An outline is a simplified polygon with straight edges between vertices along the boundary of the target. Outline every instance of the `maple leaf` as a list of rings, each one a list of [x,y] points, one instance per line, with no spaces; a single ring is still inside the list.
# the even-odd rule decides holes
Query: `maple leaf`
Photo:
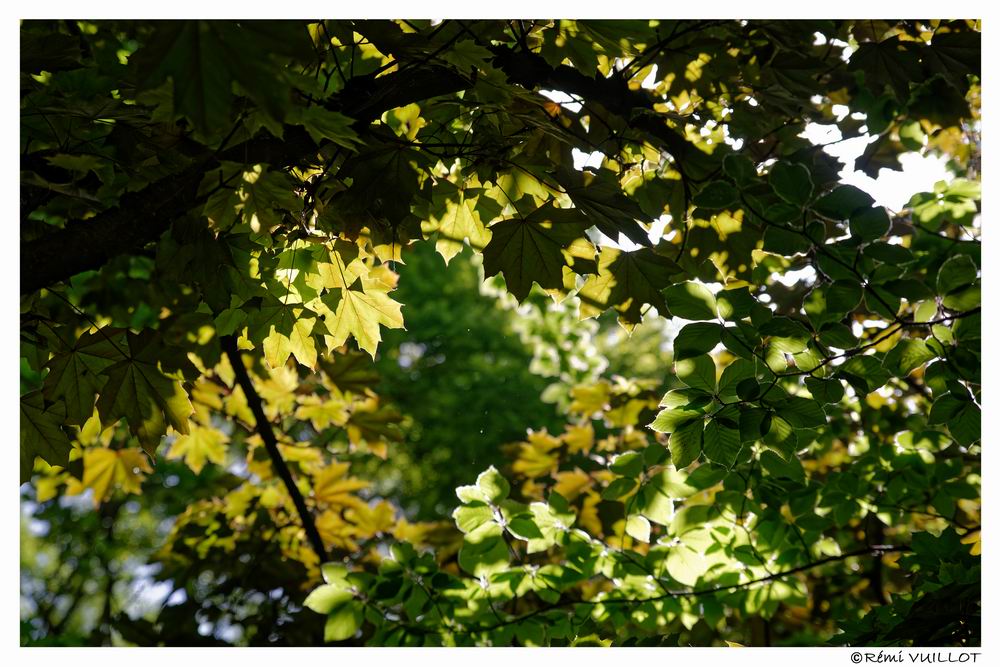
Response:
[[[344,514],[346,519],[355,525],[355,529],[359,537],[366,538],[371,537],[380,533],[385,533],[391,530],[395,522],[395,511],[391,503],[385,501],[381,501],[373,507],[363,504],[358,504],[346,510]]]
[[[662,316],[668,313],[661,290],[671,284],[682,271],[673,261],[647,248],[629,252],[610,247],[603,247],[600,254],[597,274],[589,276],[579,293],[581,301],[581,315],[583,319],[596,316],[609,306],[615,307],[623,324],[635,325],[642,321],[643,305],[652,305]]]
[[[595,175],[588,172],[560,169],[555,174],[557,180],[566,190],[576,207],[603,233],[614,241],[618,241],[620,232],[635,244],[649,245],[649,235],[636,220],[649,220],[637,203],[624,195],[614,173],[606,169],[602,169]]]
[[[171,445],[168,454],[168,458],[173,459],[183,458],[186,465],[196,474],[200,473],[207,460],[222,466],[226,461],[226,444],[229,439],[223,432],[215,428],[194,425],[188,434],[179,436]]]
[[[30,479],[36,456],[39,456],[51,465],[66,466],[71,445],[68,435],[60,428],[66,417],[66,407],[62,402],[46,403],[41,392],[35,391],[20,397],[20,479],[22,484]]]
[[[129,356],[102,371],[107,378],[96,405],[103,426],[107,428],[123,417],[127,420],[130,430],[139,440],[145,450],[152,456],[169,425],[182,434],[188,434],[188,417],[193,414],[193,408],[179,381],[164,374],[161,370],[159,356],[162,350],[153,331],[145,330],[139,334],[127,333]]]
[[[46,377],[43,390],[44,397],[51,402],[62,399],[66,408],[66,424],[81,425],[92,416],[96,396],[105,380],[101,373],[123,357],[121,350],[126,344],[124,330],[107,328],[96,332],[85,332],[68,351],[54,356],[48,363],[49,373]]]
[[[443,191],[440,196],[435,196],[435,208],[431,213],[429,219],[421,224],[425,236],[437,232],[436,249],[444,259],[446,264],[461,251],[466,240],[474,250],[481,251],[489,242],[493,233],[486,227],[500,212],[500,206],[492,199],[484,195],[485,190],[477,187],[466,187],[460,190],[447,181],[439,188]],[[484,214],[488,219],[484,220]]]
[[[314,476],[313,483],[313,492],[317,502],[333,506],[349,506],[362,502],[353,494],[357,491],[368,487],[369,483],[356,478],[346,476],[351,465],[346,462],[333,462]]]
[[[361,349],[367,351],[374,359],[378,344],[381,340],[379,325],[391,328],[404,328],[401,304],[391,299],[386,292],[379,289],[377,285],[370,283],[367,287],[359,280],[354,287],[340,291],[339,299],[334,295],[332,299],[324,298],[324,302],[330,307],[330,301],[337,301],[335,308],[331,306],[332,316],[328,315],[325,320],[330,334],[327,338],[328,347],[335,348],[344,344],[349,336],[353,336]]]
[[[87,448],[83,453],[84,471],[82,486],[92,488],[95,507],[110,496],[114,488],[121,488],[125,493],[141,494],[141,485],[145,475],[153,471],[144,454],[138,449],[128,449],[114,450],[102,447]]]
[[[559,209],[548,203],[523,218],[519,216],[498,222],[491,227],[492,238],[483,251],[483,265],[487,278],[503,272],[507,290],[521,302],[528,295],[533,282],[546,289],[560,289],[563,285],[563,267],[568,265],[562,250],[569,248],[573,241],[581,237],[589,224],[580,214],[572,209]]]

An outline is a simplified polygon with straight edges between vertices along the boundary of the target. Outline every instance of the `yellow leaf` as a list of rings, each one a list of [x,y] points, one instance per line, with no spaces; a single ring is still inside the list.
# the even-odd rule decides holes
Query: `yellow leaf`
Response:
[[[590,490],[587,494],[584,500],[583,505],[579,513],[578,522],[583,528],[593,535],[599,537],[603,534],[601,521],[598,514],[597,507],[601,500],[600,494]]]
[[[337,392],[328,396],[323,397],[313,394],[301,398],[300,404],[295,413],[297,419],[310,420],[314,428],[318,431],[322,430],[332,425],[337,426],[342,426],[346,423],[349,416],[347,409],[347,401]]]
[[[967,534],[960,539],[961,543],[971,545],[970,554],[974,556],[980,556],[982,551],[981,530],[976,530]]]
[[[200,473],[207,460],[222,466],[226,461],[226,445],[229,439],[224,433],[215,428],[199,426],[192,426],[189,434],[179,436],[170,447],[168,458],[173,459],[183,458],[186,465],[196,474]]]
[[[610,400],[611,386],[608,382],[602,381],[593,385],[587,386],[578,386],[571,389],[572,402],[569,407],[570,412],[586,416],[590,416],[604,409]]]
[[[357,551],[359,547],[351,538],[355,535],[355,527],[344,520],[339,511],[328,510],[319,515],[316,521],[316,527],[325,544],[329,544],[335,547],[352,551]]]
[[[559,463],[556,457],[541,453],[529,448],[524,448],[518,460],[513,463],[512,468],[514,472],[533,478],[541,476],[555,469]]]
[[[357,505],[345,511],[345,518],[356,526],[356,533],[359,537],[368,538],[380,533],[388,532],[393,526],[395,522],[395,510],[389,502],[381,501],[373,507],[362,504]]]
[[[369,487],[368,483],[355,478],[346,477],[350,463],[339,463],[335,462],[315,475],[313,488],[314,496],[318,502],[334,506],[354,506],[363,505],[362,501],[352,494],[357,491]]]
[[[83,456],[84,466],[83,486],[93,489],[95,506],[107,499],[114,488],[120,488],[127,493],[141,494],[141,484],[145,477],[143,473],[150,473],[152,470],[145,456],[140,450],[134,449],[113,450],[101,447],[86,449]]]
[[[298,373],[295,369],[287,366],[280,366],[269,370],[269,377],[262,381],[255,382],[259,393],[264,403],[268,416],[273,418],[280,414],[285,414],[292,411],[296,403],[295,391],[300,385]]]
[[[589,423],[583,425],[572,425],[567,427],[566,432],[562,435],[562,440],[566,443],[569,454],[588,453],[594,443],[594,430],[591,424]]]
[[[39,475],[35,484],[37,502],[42,503],[56,497],[59,487],[70,477],[69,473],[63,472],[46,475]]]
[[[577,468],[572,471],[568,471],[560,472],[555,475],[556,482],[552,489],[570,501],[574,500],[591,484],[591,479],[589,475]]]
[[[349,336],[353,336],[361,349],[365,350],[374,358],[378,344],[381,340],[379,325],[391,328],[403,328],[401,304],[391,299],[387,293],[366,285],[362,290],[354,289],[340,289],[340,298],[333,316],[326,315],[326,324],[331,333],[326,339],[329,348],[335,348],[344,344]]]

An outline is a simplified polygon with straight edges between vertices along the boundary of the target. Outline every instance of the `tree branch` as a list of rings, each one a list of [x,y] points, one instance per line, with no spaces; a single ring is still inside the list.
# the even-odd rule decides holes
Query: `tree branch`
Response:
[[[646,602],[678,597],[698,597],[727,591],[747,588],[828,564],[859,556],[873,556],[880,557],[886,553],[910,551],[910,547],[905,545],[872,545],[865,548],[829,557],[787,570],[742,583],[698,589],[690,591],[667,591],[662,594],[646,598],[612,598],[588,600],[569,600],[552,604],[490,626],[471,629],[472,632],[488,632],[507,625],[520,622],[534,616],[542,614],[551,610],[579,604],[597,605],[620,604],[641,604]]]
[[[221,345],[233,368],[237,384],[242,388],[249,407],[255,418],[257,432],[261,437],[276,473],[284,484],[296,508],[310,544],[322,562],[328,561],[328,554],[311,514],[280,452],[275,434],[265,414],[262,401],[254,386],[241,357],[235,338],[231,336],[223,336],[221,340]]]
[[[565,65],[552,67],[539,55],[525,51],[518,51],[502,46],[491,47],[494,54],[493,64],[506,73],[511,81],[527,88],[550,88],[581,97],[586,100],[598,103],[606,109],[622,118],[632,128],[651,135],[660,142],[678,165],[698,151],[682,135],[664,122],[668,115],[654,112],[654,100],[646,91],[630,89],[626,81],[616,75],[609,78],[587,76],[578,70]]]

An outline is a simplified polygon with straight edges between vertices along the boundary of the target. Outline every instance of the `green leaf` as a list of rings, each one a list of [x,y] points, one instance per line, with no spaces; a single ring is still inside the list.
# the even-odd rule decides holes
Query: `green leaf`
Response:
[[[226,446],[228,439],[225,433],[215,428],[193,425],[188,435],[179,435],[170,446],[169,458],[183,458],[185,463],[195,474],[199,474],[208,460],[220,466],[225,464],[227,451]]]
[[[805,350],[811,338],[811,332],[799,321],[784,317],[775,317],[765,324],[759,327],[760,333],[770,337],[769,342],[772,346],[784,353],[796,354]]]
[[[225,51],[220,47],[219,36],[208,21],[176,21],[159,23],[151,43],[137,54],[143,88],[151,89],[169,77],[173,83],[173,107],[181,114],[185,115],[204,133],[221,126],[228,116],[232,99],[232,80]]]
[[[958,291],[948,295],[942,299],[942,305],[946,308],[956,311],[968,311],[981,305],[981,286],[978,280],[973,286],[967,289]]]
[[[860,284],[856,282],[848,280],[837,280],[826,289],[826,302],[828,311],[834,313],[845,313],[852,312],[859,304],[863,296],[863,290]]]
[[[740,288],[723,289],[715,295],[718,313],[723,319],[731,321],[740,320],[749,316],[752,308],[756,302],[750,292],[748,287],[738,287]]]
[[[900,340],[892,350],[887,353],[883,361],[883,365],[888,371],[897,376],[906,376],[914,370],[937,357],[938,355],[930,349],[924,341],[917,339],[905,338]]]
[[[674,362],[675,373],[679,380],[689,387],[702,390],[709,393],[714,394],[716,390],[716,370],[714,361],[708,354]]]
[[[823,379],[812,377],[806,377],[805,383],[813,397],[819,402],[828,404],[839,403],[844,397],[844,388],[840,381],[832,379]]]
[[[670,435],[669,443],[673,465],[678,469],[685,468],[696,460],[700,454],[702,449],[703,421],[699,418],[681,426]]]
[[[44,381],[43,394],[50,404],[62,399],[66,410],[66,424],[83,425],[93,414],[96,396],[106,378],[100,374],[123,357],[120,350],[126,346],[124,331],[106,328],[96,332],[84,332],[69,351],[55,355],[47,364],[49,372]]]
[[[724,181],[713,181],[703,188],[693,199],[693,203],[697,206],[713,209],[721,209],[729,207],[735,204],[739,201],[739,193],[732,185]]]
[[[842,364],[837,371],[837,375],[848,381],[859,394],[865,395],[881,387],[889,380],[890,374],[882,366],[881,362],[876,358],[870,355],[861,355],[852,357]]]
[[[756,371],[756,362],[743,358],[735,360],[724,369],[718,383],[718,394],[720,399],[725,402],[731,402],[739,397],[739,385],[745,380],[749,378],[754,378]]]
[[[302,125],[317,144],[325,139],[350,150],[354,150],[363,142],[352,127],[355,120],[343,114],[314,105],[307,107],[297,107],[290,113],[286,119],[289,124]]]
[[[503,536],[503,530],[496,522],[490,522],[482,525],[464,536],[463,545],[459,552],[458,561],[461,568],[474,576],[488,575],[506,569],[509,565],[509,557],[508,548]]]
[[[791,457],[786,459],[772,451],[766,450],[761,452],[759,459],[763,470],[770,476],[777,478],[787,478],[801,482],[805,482],[805,472],[799,459],[795,457]],[[796,523],[805,526],[806,519],[801,519]],[[808,519],[818,520],[820,517],[813,515]]]
[[[751,183],[757,177],[757,173],[755,165],[747,156],[737,153],[727,155],[723,161],[723,168],[726,174],[739,186],[745,186]]]
[[[616,500],[629,494],[636,487],[637,483],[634,478],[626,477],[622,477],[614,480],[602,491],[601,498],[608,500]]]
[[[128,357],[106,368],[103,373],[107,378],[96,404],[103,428],[108,428],[122,418],[127,419],[130,430],[139,440],[145,450],[152,455],[169,425],[182,434],[188,434],[188,419],[194,412],[186,393],[178,381],[167,376],[161,371],[159,358],[160,348],[153,331],[146,330],[139,334],[127,333]]]
[[[589,276],[579,292],[581,302],[580,311],[582,317],[595,317],[612,305],[619,313],[620,319],[627,324],[639,324],[647,304],[655,307],[661,315],[667,315],[667,307],[660,290],[682,271],[673,261],[647,248],[627,252],[611,247],[602,247],[600,254],[597,274]]]
[[[867,246],[863,252],[864,256],[890,265],[900,265],[909,263],[915,260],[911,251],[897,244],[892,244],[880,241],[876,241]]]
[[[470,39],[465,39],[457,42],[441,54],[442,58],[467,72],[472,69],[477,69],[485,71],[490,69],[489,61],[493,58],[493,53]]]
[[[247,318],[247,314],[245,310],[241,308],[227,308],[218,314],[214,321],[216,329],[216,333],[220,336],[226,336],[231,335],[242,328],[246,324]]]
[[[811,176],[808,169],[800,164],[779,161],[773,165],[768,175],[769,182],[777,195],[789,203],[800,206],[805,205],[811,198],[813,187]]]
[[[484,502],[473,501],[456,508],[452,514],[457,526],[462,533],[469,533],[483,525],[494,520],[493,510]]]
[[[849,226],[851,235],[864,241],[871,241],[882,237],[889,231],[891,224],[888,214],[883,207],[873,207],[855,212],[850,217]]]
[[[909,98],[909,84],[919,82],[922,76],[918,59],[909,42],[902,42],[897,35],[885,40],[862,43],[850,59],[849,70],[863,73],[865,85],[875,96],[880,96],[887,87],[893,90],[898,101],[904,104]]]
[[[677,429],[677,427],[703,414],[701,411],[680,409],[666,409],[661,411],[649,426],[653,430],[662,433],[671,433]]]
[[[857,337],[852,333],[851,329],[842,323],[837,322],[835,323],[829,323],[822,326],[819,333],[819,339],[825,345],[844,350],[850,349],[857,345],[858,341]]]
[[[767,434],[770,429],[772,417],[770,412],[761,408],[753,408],[741,407],[740,412],[739,424],[740,428],[740,437],[742,442],[752,442],[758,440]]]
[[[476,503],[488,503],[488,499],[479,487],[475,485],[465,485],[456,488],[456,495],[462,503],[467,503],[471,504]]]
[[[714,418],[708,422],[704,430],[703,448],[706,456],[709,460],[729,468],[733,467],[742,446],[739,430],[724,425]]]
[[[342,585],[334,585],[326,584],[320,586],[311,592],[302,605],[320,614],[328,614],[332,611],[344,605],[344,603],[354,599],[354,595],[350,590]]]
[[[537,529],[538,535],[528,539],[528,546],[527,550],[528,554],[543,552],[555,545],[559,536],[570,529],[576,518],[564,500],[558,494],[552,493],[548,504],[539,502],[532,503],[529,509],[534,525]]]
[[[510,490],[510,486],[508,482],[497,470],[494,466],[490,466],[489,468],[478,476],[476,484],[488,501],[494,504],[496,504],[505,499],[508,495]]]
[[[616,455],[609,465],[609,469],[616,474],[632,478],[636,478],[644,469],[642,452],[632,451]]]
[[[614,241],[618,240],[621,232],[634,243],[640,245],[649,246],[648,232],[636,221],[648,219],[636,202],[623,194],[617,175],[607,169],[601,169],[596,176],[573,170],[560,169],[555,172],[556,180],[563,186],[575,205],[586,217],[589,227],[592,223],[603,233]],[[584,181],[591,177],[589,183]]]
[[[737,395],[742,401],[752,401],[757,399],[761,393],[761,386],[755,378],[750,377],[740,381],[737,385],[736,389]]]
[[[951,393],[946,393],[937,398],[933,403],[927,419],[928,423],[933,424],[944,424],[956,416],[965,406],[968,401],[964,397]]]
[[[321,574],[325,582],[329,584],[350,588],[350,585],[347,580],[350,572],[344,564],[338,563],[324,563],[321,567]]]
[[[680,583],[689,586],[694,586],[702,575],[706,572],[708,565],[703,555],[683,545],[678,545],[671,548],[666,559],[666,568],[671,577]]]
[[[967,447],[979,441],[981,437],[981,425],[982,421],[980,408],[969,400],[952,418],[947,424],[949,432],[960,445]]]
[[[329,642],[346,640],[354,636],[360,626],[363,619],[362,607],[354,601],[348,601],[332,609],[329,614],[324,629],[324,640]]]
[[[525,300],[533,282],[546,289],[560,288],[563,283],[563,267],[567,264],[562,252],[577,238],[581,238],[588,224],[579,213],[570,209],[557,209],[547,203],[524,218],[517,217],[504,220],[490,227],[492,237],[483,251],[483,265],[487,278],[503,272],[507,289],[520,301]]]
[[[625,530],[628,535],[641,542],[648,543],[650,539],[650,532],[651,528],[650,523],[644,516],[638,514],[634,514],[627,517]]]
[[[683,484],[680,474],[671,470],[663,470],[644,484],[640,489],[636,506],[639,512],[652,522],[662,525],[669,525],[674,515],[674,499],[681,499],[693,493],[694,489]]]
[[[289,321],[290,329],[287,333],[278,330],[272,324],[269,333],[263,340],[262,345],[265,360],[269,367],[274,368],[284,366],[289,356],[293,354],[298,362],[310,368],[315,368],[317,360],[317,350],[311,334],[316,321],[314,317],[305,316],[309,311],[302,309],[290,309]]]
[[[774,225],[768,225],[763,235],[763,249],[774,254],[790,257],[797,254],[807,252],[812,245],[808,238],[796,232]]]
[[[438,189],[441,193],[435,193],[434,204],[427,221],[421,224],[425,235],[437,232],[436,249],[447,264],[461,251],[466,240],[476,250],[481,252],[493,236],[486,227],[500,212],[499,206],[490,206],[495,201],[485,195],[483,188],[467,188],[460,190],[444,180]]]
[[[51,465],[66,467],[71,446],[69,438],[61,427],[66,417],[66,408],[62,402],[46,403],[41,393],[36,391],[21,396],[20,403],[20,483],[25,483],[30,479],[36,456],[40,457]]]
[[[787,461],[794,457],[798,439],[794,429],[790,423],[780,416],[775,416],[771,420],[763,439],[765,446],[777,453]],[[760,423],[762,431],[766,425],[766,419]]]
[[[874,199],[866,193],[852,185],[839,185],[829,193],[820,198],[814,205],[814,209],[823,216],[837,220],[847,220],[858,210],[871,208],[874,203]]]
[[[675,360],[680,360],[704,354],[711,351],[720,342],[723,329],[718,323],[696,322],[685,326],[678,334],[673,343]]]
[[[688,281],[672,285],[663,291],[669,311],[672,316],[692,320],[707,320],[717,318],[715,298],[709,289],[702,284]]]
[[[820,403],[813,399],[797,396],[791,396],[783,400],[775,406],[778,415],[795,428],[806,428],[820,426],[826,423],[826,415]]]
[[[974,261],[966,255],[954,255],[941,265],[937,277],[937,294],[944,296],[967,288],[976,281],[978,270]]]

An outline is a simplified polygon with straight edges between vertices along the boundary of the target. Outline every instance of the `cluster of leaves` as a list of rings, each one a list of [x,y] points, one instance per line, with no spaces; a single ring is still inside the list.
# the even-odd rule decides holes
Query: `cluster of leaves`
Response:
[[[277,598],[308,629],[301,596],[323,578],[303,604],[326,617],[325,639],[390,644],[764,643],[825,641],[844,628],[843,642],[927,642],[930,634],[902,630],[905,621],[933,624],[943,601],[961,610],[933,639],[956,644],[977,642],[981,368],[978,147],[980,31],[972,21],[398,21],[27,22],[22,26],[21,480],[34,480],[41,501],[90,490],[95,503],[139,492],[164,448],[197,475],[229,468],[176,516],[157,559],[164,580],[189,583],[194,572],[224,572],[218,593],[244,598],[224,612],[246,620]],[[375,394],[371,367],[385,331],[405,326],[394,266],[429,241],[447,264],[481,254],[483,271],[520,302],[552,298],[583,320],[614,312],[626,333],[653,318],[674,318],[673,360],[653,379],[597,378],[602,361],[574,362],[566,350],[536,357],[552,376],[583,383],[550,393],[568,410],[568,425],[558,437],[542,429],[510,448],[513,487],[494,467],[458,490],[457,531],[437,522],[415,523],[349,471],[384,458],[401,436],[402,415]],[[839,182],[840,163],[802,135],[809,123],[835,124],[843,137],[875,137],[855,166],[875,174],[909,149],[947,156],[958,179],[914,196],[905,211],[889,212],[859,188]],[[191,598],[170,616],[127,626],[130,642],[170,641],[169,620],[198,606]],[[236,555],[293,566],[253,582],[228,570]],[[601,166],[574,169],[580,150]]]

